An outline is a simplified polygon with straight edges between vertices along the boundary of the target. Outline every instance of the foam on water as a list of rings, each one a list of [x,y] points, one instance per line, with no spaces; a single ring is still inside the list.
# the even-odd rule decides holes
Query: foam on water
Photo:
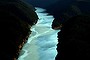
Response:
[[[24,46],[22,50],[22,51],[26,52],[20,56],[18,60],[55,60],[55,58],[57,54],[57,50],[56,50],[58,42],[57,37],[57,33],[61,30],[53,30],[51,27],[52,23],[54,19],[55,18],[51,15],[47,15],[49,14],[44,12],[47,10],[40,8],[36,7],[37,11],[36,9],[37,16],[38,14],[39,19],[36,25],[32,26],[31,31],[32,29],[32,32],[27,42]]]

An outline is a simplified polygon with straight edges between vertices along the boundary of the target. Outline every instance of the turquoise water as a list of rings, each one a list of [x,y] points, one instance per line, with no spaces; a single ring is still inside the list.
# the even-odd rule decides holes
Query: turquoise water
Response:
[[[37,11],[36,9],[37,16],[38,14],[39,19],[36,25],[35,25],[31,28],[32,32],[28,40],[28,41],[24,46],[21,52],[21,54],[18,60],[55,60],[55,58],[57,54],[58,53],[56,49],[57,47],[58,42],[57,37],[57,33],[61,30],[54,30],[51,28],[52,22],[54,19],[55,18],[51,15],[47,15],[49,14],[45,12],[46,10],[41,8],[37,8],[36,6]]]

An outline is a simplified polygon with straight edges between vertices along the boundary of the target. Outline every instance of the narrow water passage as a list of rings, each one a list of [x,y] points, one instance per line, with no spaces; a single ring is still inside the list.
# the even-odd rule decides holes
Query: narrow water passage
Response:
[[[55,58],[57,54],[57,50],[56,50],[58,42],[57,37],[57,33],[61,30],[54,30],[51,28],[52,22],[54,19],[54,17],[53,16],[48,14],[49,13],[44,12],[47,10],[41,8],[37,8],[36,6],[37,11],[36,9],[37,16],[38,14],[39,19],[36,25],[35,25],[31,28],[32,32],[28,40],[28,41],[24,46],[21,52],[21,54],[18,60],[55,60]]]

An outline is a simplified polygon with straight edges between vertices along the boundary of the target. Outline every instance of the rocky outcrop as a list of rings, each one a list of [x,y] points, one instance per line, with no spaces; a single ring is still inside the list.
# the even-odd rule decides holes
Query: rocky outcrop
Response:
[[[18,0],[19,1],[15,0],[1,0],[0,3],[0,29],[1,27],[0,32],[1,38],[2,40],[0,42],[4,44],[0,44],[1,47],[0,52],[0,60],[13,60],[14,58],[18,58],[19,53],[22,48],[22,47],[27,40],[30,33],[31,33],[30,29],[32,26],[33,25],[37,23],[38,17],[35,11],[34,7],[33,7],[30,5],[28,5],[22,1]]]
[[[54,17],[55,19],[53,20],[52,27],[53,29],[60,29],[63,25],[70,18],[74,16],[77,16],[77,15],[90,15],[90,12],[89,11],[90,11],[89,7],[90,8],[90,2],[86,2],[86,1],[75,1],[73,0],[71,1],[70,0],[68,2],[66,0],[64,2],[61,0],[56,3],[55,3],[49,6],[48,5],[47,12],[49,12],[51,14],[54,15]],[[62,1],[63,3],[61,3]],[[67,3],[65,4],[65,3]],[[58,27],[56,28],[56,27]],[[61,4],[60,3],[61,3]],[[51,6],[51,7],[50,7]],[[63,6],[63,7],[62,7]]]
[[[76,16],[71,18],[66,22],[64,23],[62,29],[61,27],[61,31],[58,33],[58,37],[59,39],[58,40],[59,42],[57,50],[58,50],[58,56],[57,54],[56,60],[66,60],[67,59],[72,60],[81,59],[79,60],[84,59],[90,59],[90,40],[89,42],[90,38],[89,39],[90,31],[90,16],[83,16],[79,15],[81,16]]]

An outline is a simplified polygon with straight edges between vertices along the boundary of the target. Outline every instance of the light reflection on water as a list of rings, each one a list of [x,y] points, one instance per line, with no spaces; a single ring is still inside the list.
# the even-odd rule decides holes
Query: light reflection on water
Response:
[[[35,8],[37,9],[36,12],[39,18],[39,19],[36,25],[31,28],[32,32],[29,39],[28,40],[28,41],[24,46],[22,50],[24,50],[25,53],[23,54],[21,51],[21,55],[18,60],[55,60],[55,58],[57,54],[57,50],[56,50],[58,42],[57,37],[57,32],[58,34],[59,30],[54,30],[51,28],[52,22],[54,19],[54,18],[51,14],[49,17],[48,13],[45,13],[46,10],[41,8]]]

